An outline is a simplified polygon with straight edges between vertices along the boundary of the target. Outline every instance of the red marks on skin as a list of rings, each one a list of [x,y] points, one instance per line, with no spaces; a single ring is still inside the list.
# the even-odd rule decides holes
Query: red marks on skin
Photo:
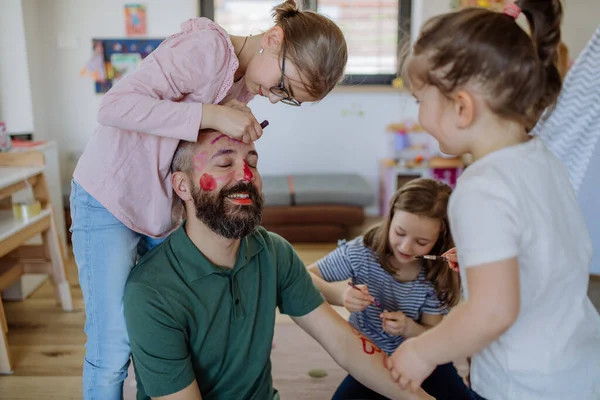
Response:
[[[204,152],[199,152],[201,153],[196,154],[193,159],[193,163],[195,170],[200,171],[206,166],[206,153]]]
[[[253,203],[251,198],[240,198],[236,199],[229,199],[233,202],[237,204],[244,205],[249,205]]]
[[[355,327],[351,326],[352,331],[355,335],[360,337],[363,346],[363,350],[366,354],[371,355],[382,352],[383,351],[379,348],[371,341],[360,333]],[[384,352],[384,355],[383,360],[384,366],[386,366],[386,361],[387,357]]]
[[[221,134],[211,141],[211,144],[213,144],[220,140],[221,138],[228,137],[224,134]]]
[[[253,178],[253,174],[248,165],[245,160],[243,164],[244,176],[244,180],[249,181],[251,181]]]
[[[216,189],[217,185],[217,183],[215,179],[212,175],[204,173],[201,177],[199,183],[201,188],[206,191],[211,191]]]
[[[226,175],[225,176],[217,177],[215,179],[217,182],[221,182],[233,179],[234,175],[235,175],[235,171],[231,171]]]
[[[211,141],[211,144],[213,144],[223,138],[228,137],[229,141],[232,142],[241,143],[245,143],[241,140],[229,137],[227,135],[223,134],[221,134]]]
[[[363,350],[366,354],[370,355],[381,352],[381,349],[380,349],[368,339],[363,336],[361,336],[361,340],[363,345]]]

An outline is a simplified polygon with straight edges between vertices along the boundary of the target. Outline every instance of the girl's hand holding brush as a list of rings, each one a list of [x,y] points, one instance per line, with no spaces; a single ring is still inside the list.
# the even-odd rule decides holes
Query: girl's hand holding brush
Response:
[[[430,255],[426,255],[416,256],[415,258],[419,259],[423,259],[435,261],[444,261],[448,263],[450,268],[454,271],[458,272],[459,270],[458,259],[456,251],[456,248],[452,248],[440,256]]]
[[[459,270],[458,258],[457,255],[456,248],[454,247],[446,252],[442,255],[446,260],[448,262],[449,266],[453,271],[458,272]]]
[[[348,311],[353,312],[359,312],[365,309],[369,306],[375,303],[374,297],[370,295],[368,289],[367,285],[355,285],[351,282],[349,282],[350,287],[345,291],[343,298],[344,302],[343,301],[344,306]]]

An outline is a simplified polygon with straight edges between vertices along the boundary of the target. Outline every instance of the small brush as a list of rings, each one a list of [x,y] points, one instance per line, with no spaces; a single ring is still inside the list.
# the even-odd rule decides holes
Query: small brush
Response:
[[[448,259],[447,258],[443,256],[429,255],[421,255],[419,256],[415,256],[416,259],[424,259],[434,261],[446,261],[447,263]]]
[[[348,285],[357,290],[363,292],[352,282],[348,282]],[[373,301],[373,303],[374,305],[380,308],[382,308],[381,302],[380,304],[375,298]]]

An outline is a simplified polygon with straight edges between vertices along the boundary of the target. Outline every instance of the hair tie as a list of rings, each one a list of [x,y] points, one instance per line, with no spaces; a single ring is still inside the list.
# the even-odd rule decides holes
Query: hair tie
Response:
[[[288,19],[293,17],[299,14],[299,10],[295,9],[287,12],[285,16],[284,14],[284,19]]]
[[[516,20],[521,13],[522,11],[520,7],[515,3],[512,3],[505,6],[504,9],[503,13],[510,16]]]

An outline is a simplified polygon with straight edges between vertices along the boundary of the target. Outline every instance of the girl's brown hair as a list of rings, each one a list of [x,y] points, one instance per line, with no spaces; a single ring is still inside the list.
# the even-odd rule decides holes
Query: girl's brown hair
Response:
[[[296,67],[301,75],[302,82],[309,94],[317,100],[323,99],[343,78],[348,56],[346,41],[340,28],[328,18],[313,11],[300,11],[293,0],[288,0],[273,8],[273,16],[276,25],[282,29],[284,34],[283,45],[286,50],[286,58],[290,59]]]
[[[563,12],[560,0],[518,0],[515,4],[520,8],[528,21],[531,37],[520,27],[512,16],[482,8],[467,8],[460,11],[434,17],[425,24],[403,68],[406,82],[418,85],[434,85],[446,96],[468,83],[476,85],[487,92],[487,105],[496,113],[502,117],[518,121],[530,128],[535,124],[544,110],[555,102],[562,85],[561,77],[557,68],[557,50],[560,39],[560,26]]]
[[[395,272],[389,261],[389,257],[394,255],[389,243],[389,233],[392,219],[395,212],[399,210],[441,221],[441,230],[438,238],[430,253],[434,255],[441,255],[454,246],[449,227],[447,212],[448,202],[452,189],[447,185],[434,179],[420,178],[409,181],[405,184],[395,193],[390,203],[390,209],[383,221],[366,231],[363,238],[363,243],[377,254],[379,262],[385,270],[391,274]],[[451,270],[445,262],[424,260],[427,272],[426,278],[433,283],[440,301],[446,306],[452,307],[457,304],[460,298],[460,282],[458,274]]]

